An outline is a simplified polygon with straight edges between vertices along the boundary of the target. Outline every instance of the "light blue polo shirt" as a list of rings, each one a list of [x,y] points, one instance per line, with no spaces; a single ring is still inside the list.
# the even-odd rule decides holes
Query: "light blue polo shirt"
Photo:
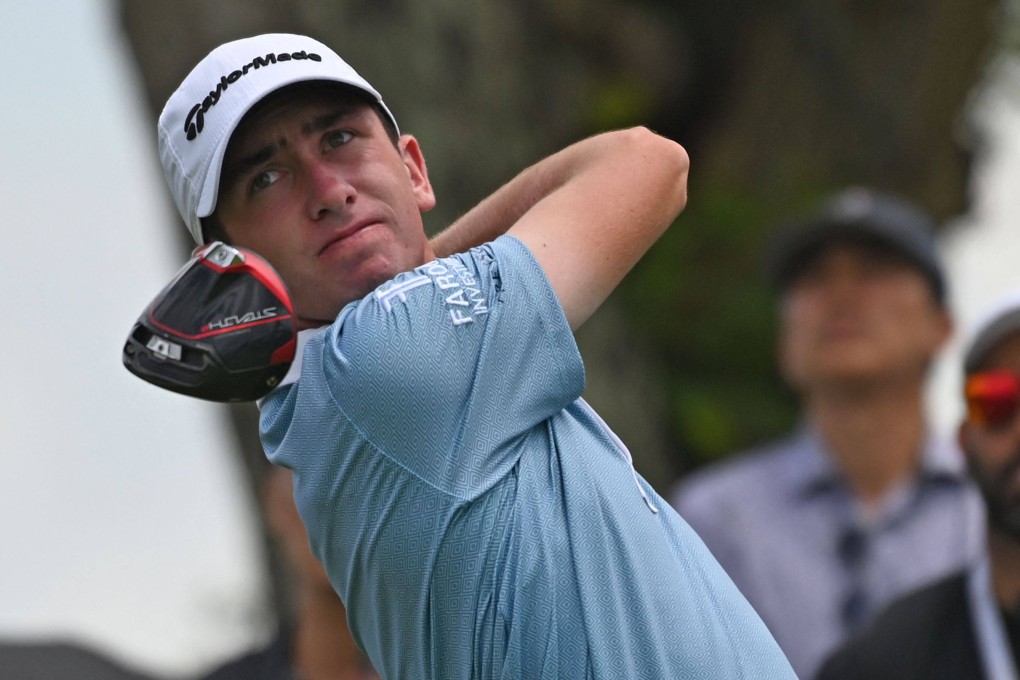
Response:
[[[695,534],[633,469],[629,452],[580,397],[584,387],[584,369],[566,318],[542,271],[526,247],[510,236],[405,273],[343,310],[336,322],[306,340],[296,380],[273,391],[262,405],[261,436],[270,460],[294,470],[296,500],[313,548],[348,609],[353,635],[385,678],[659,679],[794,678],[793,672],[768,631]]]

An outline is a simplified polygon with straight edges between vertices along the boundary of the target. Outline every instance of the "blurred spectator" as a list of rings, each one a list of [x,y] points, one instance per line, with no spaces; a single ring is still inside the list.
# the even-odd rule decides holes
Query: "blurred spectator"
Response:
[[[964,356],[967,415],[959,429],[959,441],[987,509],[987,542],[984,560],[896,601],[866,631],[845,646],[826,663],[819,677],[825,680],[857,678],[911,680],[963,679],[1016,680],[1020,648],[1020,418],[1016,417],[1020,400],[1020,290],[1014,291],[991,310],[977,327]]]
[[[264,648],[232,661],[205,676],[205,680],[372,680],[378,677],[352,638],[344,605],[330,584],[323,567],[312,555],[306,532],[293,500],[292,474],[289,470],[269,465],[266,460],[268,470],[265,475],[262,501],[263,509],[271,534],[281,547],[285,562],[293,581],[293,615],[282,623],[277,636]]]
[[[147,676],[128,670],[96,651],[70,641],[22,642],[8,640],[0,642],[0,678],[7,680],[146,680]]]
[[[768,255],[769,273],[780,295],[779,363],[784,379],[800,394],[803,412],[801,426],[789,438],[682,479],[673,496],[674,505],[699,534],[767,624],[801,678],[811,677],[827,654],[893,597],[962,567],[981,543],[980,505],[958,450],[926,427],[923,390],[932,360],[951,334],[952,322],[946,307],[946,284],[935,246],[932,221],[915,207],[898,198],[856,187],[833,197],[818,214],[778,234]]]

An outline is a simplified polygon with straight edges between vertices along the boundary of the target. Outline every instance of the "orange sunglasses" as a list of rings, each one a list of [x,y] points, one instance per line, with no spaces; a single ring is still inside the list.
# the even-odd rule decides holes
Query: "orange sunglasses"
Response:
[[[977,425],[988,427],[1001,427],[1012,421],[1020,401],[1020,376],[1012,372],[1000,370],[970,374],[965,381],[965,395],[968,418]]]

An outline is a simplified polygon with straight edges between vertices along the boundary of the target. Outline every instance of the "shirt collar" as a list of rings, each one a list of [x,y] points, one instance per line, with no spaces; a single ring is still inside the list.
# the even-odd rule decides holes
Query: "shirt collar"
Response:
[[[325,331],[327,327],[323,327],[303,330],[298,332],[296,340],[295,356],[287,372],[281,381],[270,393],[274,392],[285,386],[295,383],[299,380],[302,368],[304,351],[308,341],[317,335]],[[262,405],[269,395],[256,401],[257,405],[261,410]]]
[[[922,457],[920,470],[923,477],[934,479],[949,479],[963,481],[969,479],[966,464],[963,456],[959,449],[950,438],[934,436],[933,432],[929,432]]]
[[[840,476],[832,458],[829,454],[816,429],[805,423],[801,425],[790,441],[792,453],[789,459],[788,478],[794,490],[803,498],[809,498],[817,494],[830,490],[839,484]]]
[[[816,428],[804,422],[789,442],[793,452],[790,458],[788,477],[795,491],[805,498],[829,491],[841,484],[841,475]],[[964,482],[968,479],[965,461],[957,448],[948,438],[938,437],[929,429],[924,440],[919,470],[919,480],[924,481],[942,481]]]

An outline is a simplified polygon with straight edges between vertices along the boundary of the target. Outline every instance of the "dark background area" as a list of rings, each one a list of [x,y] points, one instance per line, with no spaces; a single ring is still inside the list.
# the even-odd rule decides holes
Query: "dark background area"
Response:
[[[905,195],[942,220],[965,211],[969,159],[976,143],[965,121],[967,99],[994,49],[1009,38],[998,33],[1004,9],[989,0],[718,0],[710,3],[687,0],[494,0],[483,3],[373,1],[184,0],[173,3],[120,0],[120,14],[154,120],[168,95],[201,57],[221,42],[262,32],[304,32],[334,47],[381,92],[404,130],[419,137],[440,205],[425,218],[429,230],[439,230],[522,168],[585,134],[642,123],[685,145],[692,159],[689,208],[577,337],[589,371],[586,397],[631,448],[638,470],[664,494],[678,475],[784,432],[796,418],[795,401],[774,368],[775,301],[761,274],[761,252],[770,232],[829,192],[849,184],[866,184]],[[254,407],[229,408],[254,490],[260,453]],[[184,229],[179,229],[181,261],[193,247]]]

